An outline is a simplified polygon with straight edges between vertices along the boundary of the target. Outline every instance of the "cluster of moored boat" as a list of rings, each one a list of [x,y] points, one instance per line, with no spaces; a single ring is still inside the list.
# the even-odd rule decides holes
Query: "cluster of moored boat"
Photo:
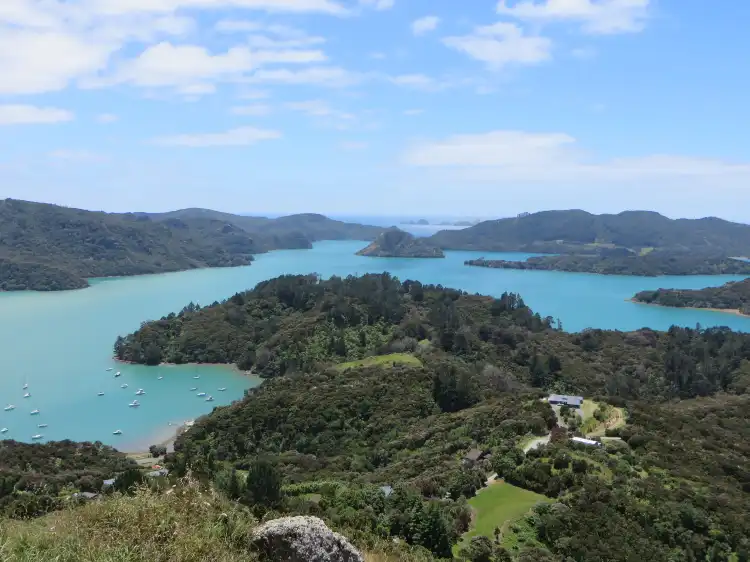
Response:
[[[23,392],[24,390],[23,398],[26,399],[31,397],[31,394],[28,390],[29,385],[26,382],[23,386]],[[16,406],[13,404],[8,404],[3,410],[7,412],[15,410]],[[31,437],[32,440],[38,440],[44,437],[42,434],[36,434]],[[9,428],[3,426],[0,430],[0,434],[5,434],[9,432]],[[40,410],[35,409],[30,412],[32,416],[40,414]],[[40,428],[44,428],[48,427],[48,424],[44,423],[40,423],[37,427]]]
[[[214,401],[214,397],[204,392],[198,392],[197,396],[203,398],[208,402]],[[23,399],[30,398],[31,394],[28,391],[28,384],[24,384],[23,387],[24,392]],[[137,408],[142,404],[136,399],[135,399],[127,405],[132,408]],[[8,404],[3,410],[7,412],[15,410],[16,406],[12,404]],[[31,437],[32,440],[39,440],[45,437],[41,434],[36,434]],[[145,389],[139,388],[135,394],[141,396],[146,394]],[[6,434],[10,430],[6,427],[0,428],[0,434]],[[113,435],[122,435],[122,430],[118,429],[113,431]],[[35,409],[30,412],[30,415],[39,415],[40,411]],[[40,423],[37,428],[45,428],[49,425],[45,423]],[[119,371],[114,373],[114,378],[118,378],[123,374]],[[128,389],[128,384],[124,383],[120,385],[122,389]],[[104,396],[104,391],[98,391],[97,396]],[[225,386],[217,389],[222,392],[227,390]],[[189,391],[194,392],[199,389],[193,386]],[[200,375],[194,375],[193,379],[199,379]],[[112,367],[106,369],[107,372],[113,371]],[[159,376],[156,380],[162,380],[164,376]]]

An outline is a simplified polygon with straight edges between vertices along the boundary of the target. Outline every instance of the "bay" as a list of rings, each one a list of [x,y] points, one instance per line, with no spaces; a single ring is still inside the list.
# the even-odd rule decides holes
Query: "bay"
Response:
[[[112,346],[116,337],[137,329],[142,321],[159,318],[193,301],[205,305],[252,287],[260,281],[284,274],[318,273],[323,276],[390,272],[403,280],[414,279],[496,296],[507,290],[520,293],[530,307],[542,315],[560,319],[567,331],[578,331],[589,327],[630,330],[646,327],[663,330],[674,324],[685,326],[728,326],[736,330],[750,331],[750,318],[719,312],[664,308],[627,302],[637,291],[662,287],[697,288],[719,285],[742,276],[638,277],[492,269],[463,266],[463,260],[477,258],[523,260],[531,254],[474,252],[446,252],[446,259],[395,259],[354,256],[365,243],[354,241],[318,242],[312,250],[288,250],[259,255],[251,267],[197,270],[170,274],[93,280],[90,289],[49,293],[0,293],[0,409],[10,403],[17,407],[12,411],[0,411],[0,426],[10,430],[1,437],[30,442],[32,434],[44,434],[44,440],[99,440],[125,450],[138,450],[171,437],[177,425],[242,397],[244,390],[261,382],[223,366],[169,366],[149,367],[119,364],[112,360]],[[214,396],[214,402],[206,402],[189,389],[195,387]],[[23,399],[23,383],[29,383],[30,398]],[[128,403],[138,397],[141,407],[129,408]],[[137,389],[144,388],[146,395],[135,397]],[[123,430],[121,437],[111,434],[115,429]],[[41,410],[38,416],[29,415],[33,409]],[[113,377],[119,369],[123,376]]]

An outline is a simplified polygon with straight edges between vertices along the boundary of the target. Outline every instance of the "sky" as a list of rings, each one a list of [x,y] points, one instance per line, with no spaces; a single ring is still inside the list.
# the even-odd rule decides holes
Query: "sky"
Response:
[[[548,209],[581,208],[597,213],[649,208],[673,217],[715,216],[750,222],[750,33],[750,2],[695,0],[1,0],[0,5],[0,196],[110,211],[162,211],[195,206],[252,214],[318,212],[334,215],[503,216]]]

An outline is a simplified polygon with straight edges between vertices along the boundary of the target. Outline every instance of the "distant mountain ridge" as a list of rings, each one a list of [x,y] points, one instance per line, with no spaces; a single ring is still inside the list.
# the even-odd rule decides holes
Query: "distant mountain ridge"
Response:
[[[350,239],[371,240],[382,232],[383,228],[335,221],[321,215],[305,214],[273,219],[235,215],[204,209],[188,209],[165,213],[108,213],[75,209],[49,204],[7,199],[0,201],[0,291],[25,290],[61,290],[87,287],[89,277],[122,276],[185,270],[198,268],[249,265],[255,254],[277,249],[310,248],[313,241]]]
[[[549,253],[580,253],[594,249],[598,246],[622,247],[635,251],[655,249],[666,249],[674,251],[696,251],[729,257],[750,255],[750,225],[736,223],[713,217],[698,219],[671,219],[652,211],[627,211],[617,214],[596,215],[580,210],[546,211],[509,218],[482,222],[466,229],[440,231],[427,239],[445,250],[518,251]]]

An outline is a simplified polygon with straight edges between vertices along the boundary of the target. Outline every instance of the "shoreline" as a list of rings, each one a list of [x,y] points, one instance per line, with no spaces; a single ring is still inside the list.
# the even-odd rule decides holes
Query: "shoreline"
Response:
[[[185,432],[194,425],[195,421],[191,419],[172,426],[168,426],[169,432],[165,431],[162,435],[163,436],[169,433],[168,437],[164,439],[156,440],[147,446],[145,446],[139,450],[135,447],[129,447],[133,450],[121,450],[121,452],[129,456],[133,456],[150,455],[148,448],[150,445],[165,446],[170,453],[175,441]],[[170,430],[174,427],[173,431]]]
[[[265,380],[258,375],[254,374],[252,370],[242,370],[234,363],[183,363],[179,364],[175,363],[163,362],[156,365],[148,365],[125,360],[121,360],[112,355],[112,359],[115,363],[127,365],[146,367],[217,367],[229,369],[237,374],[250,378],[255,378],[261,381]]]
[[[641,305],[654,306],[669,309],[678,309],[703,311],[725,313],[731,314],[745,318],[750,318],[750,314],[743,313],[738,309],[725,309],[701,307],[683,307],[669,306],[656,303],[650,303],[637,300],[634,298],[625,299],[625,301]]]

